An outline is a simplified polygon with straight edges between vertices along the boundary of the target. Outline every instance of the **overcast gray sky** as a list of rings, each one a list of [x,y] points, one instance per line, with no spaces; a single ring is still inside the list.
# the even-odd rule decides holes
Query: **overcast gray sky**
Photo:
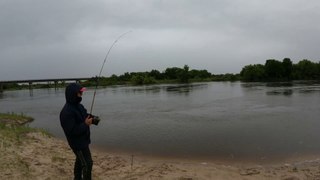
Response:
[[[110,54],[102,74],[104,76],[115,74],[119,75],[125,72],[148,71],[155,69],[162,71],[169,67],[181,67],[186,64],[192,69],[206,69],[213,74],[224,73],[239,73],[244,66],[250,64],[264,64],[266,59],[282,59],[288,56],[295,63],[303,59],[319,62],[320,28],[320,0],[314,0],[53,0],[0,0],[0,80],[87,77],[91,77],[98,74],[104,58],[108,49],[118,36],[128,31],[132,31],[117,42]]]

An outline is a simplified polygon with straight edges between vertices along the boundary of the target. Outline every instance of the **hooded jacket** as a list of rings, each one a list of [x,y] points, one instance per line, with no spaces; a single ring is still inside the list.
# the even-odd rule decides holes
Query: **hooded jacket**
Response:
[[[79,90],[83,87],[80,85],[75,83],[71,83],[66,87],[65,94],[66,102],[63,108],[60,113],[60,122],[66,136],[68,142],[70,146],[73,150],[80,150],[86,148],[90,143],[91,142],[90,137],[90,130],[89,126],[85,124],[85,120],[88,115],[87,111],[82,104],[80,104],[82,98],[77,96],[77,93],[81,91]]]

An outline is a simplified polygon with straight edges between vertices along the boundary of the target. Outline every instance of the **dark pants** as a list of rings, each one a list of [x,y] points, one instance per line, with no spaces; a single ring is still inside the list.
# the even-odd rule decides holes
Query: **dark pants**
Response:
[[[76,156],[76,160],[74,166],[74,180],[91,180],[91,174],[93,163],[90,150],[88,146],[87,148],[79,150],[73,150]]]

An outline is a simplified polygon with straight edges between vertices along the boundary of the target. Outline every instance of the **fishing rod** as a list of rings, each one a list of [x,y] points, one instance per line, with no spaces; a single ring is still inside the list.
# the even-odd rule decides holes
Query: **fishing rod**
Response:
[[[111,50],[118,41],[120,39],[127,34],[131,32],[132,31],[127,31],[129,32],[126,32],[120,35],[113,43],[108,50],[107,54],[106,55],[102,64],[102,66],[100,70],[98,77],[97,75],[96,85],[94,91],[93,98],[90,110],[90,114],[92,114],[92,112],[95,100],[96,93],[99,83],[99,79],[101,75],[103,69],[107,59],[109,55]]]

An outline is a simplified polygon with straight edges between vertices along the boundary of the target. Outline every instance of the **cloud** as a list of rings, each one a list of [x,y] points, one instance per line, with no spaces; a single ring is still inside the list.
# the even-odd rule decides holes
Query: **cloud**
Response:
[[[266,59],[273,58],[281,60],[286,57],[290,57],[294,62],[306,58],[318,61],[318,48],[320,40],[318,34],[320,27],[317,21],[320,17],[319,7],[320,2],[313,0],[306,1],[298,0],[285,0],[281,1],[271,0],[262,1],[252,0],[204,0],[200,1],[192,0],[137,0],[133,1],[127,0],[96,0],[88,1],[82,0],[58,1],[28,0],[2,0],[0,4],[0,80],[39,78],[78,77],[95,76],[98,72],[109,47],[120,34],[132,30],[132,32],[118,41],[109,56],[103,75],[120,74],[135,71],[148,71],[152,69],[163,70],[168,67],[188,65],[192,68],[199,69],[206,69],[213,73],[239,73],[243,66],[250,64],[264,63]]]

